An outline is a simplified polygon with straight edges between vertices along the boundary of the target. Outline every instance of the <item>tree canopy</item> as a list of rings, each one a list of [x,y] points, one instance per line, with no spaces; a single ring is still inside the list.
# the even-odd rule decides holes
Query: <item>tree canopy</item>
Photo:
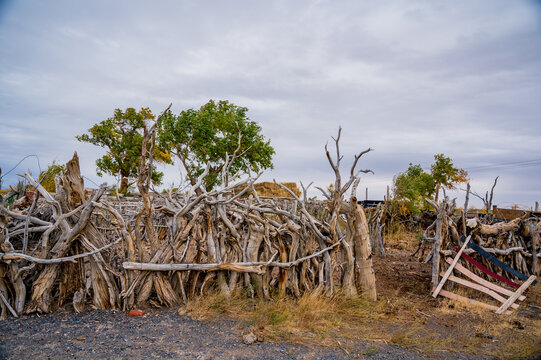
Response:
[[[393,188],[394,198],[400,201],[407,212],[415,215],[419,210],[424,208],[425,202],[425,198],[432,198],[435,189],[433,176],[422,169],[421,165],[414,165],[410,163],[408,168],[404,173],[399,173],[394,179],[394,184]]]
[[[431,167],[431,175],[433,176],[436,188],[435,193],[437,201],[439,195],[439,191],[442,186],[448,189],[452,189],[456,183],[466,182],[468,179],[468,174],[465,170],[455,167],[451,159],[443,154],[437,154],[433,156],[435,160]]]
[[[143,138],[142,133],[145,121],[155,119],[155,115],[147,108],[141,108],[140,112],[132,108],[128,108],[124,111],[117,109],[115,110],[113,116],[91,127],[86,134],[76,136],[77,140],[90,143],[107,149],[107,153],[96,161],[98,175],[101,176],[105,173],[115,176],[120,176],[121,181],[119,191],[121,193],[125,192],[130,184],[130,180],[137,176],[139,161],[141,155]],[[158,161],[171,163],[170,155],[158,147],[154,148],[154,158]],[[154,184],[160,184],[164,174],[153,169],[152,176],[152,180]]]
[[[407,170],[396,175],[393,180],[394,183],[393,188],[394,199],[400,202],[404,211],[414,215],[426,207],[426,198],[437,201],[439,192],[442,187],[449,189],[454,188],[455,184],[468,181],[468,175],[466,171],[455,167],[451,159],[443,154],[438,154],[434,156],[434,162],[430,168],[430,172],[426,172],[419,164],[415,165],[410,163]]]
[[[160,124],[158,138],[161,147],[176,155],[186,170],[187,178],[193,185],[209,163],[209,171],[204,180],[207,191],[222,183],[220,175],[227,158],[234,158],[227,174],[230,177],[251,171],[258,172],[264,169],[273,168],[272,161],[272,156],[275,152],[269,141],[261,133],[261,127],[255,122],[250,120],[247,115],[248,108],[237,106],[227,101],[210,101],[197,110],[193,109],[184,110],[177,117],[171,112],[164,115]]]
[[[55,178],[62,173],[65,169],[65,165],[62,164],[58,164],[53,160],[52,164],[47,167],[47,169],[42,171],[39,175],[38,179],[41,185],[49,192],[56,192]]]

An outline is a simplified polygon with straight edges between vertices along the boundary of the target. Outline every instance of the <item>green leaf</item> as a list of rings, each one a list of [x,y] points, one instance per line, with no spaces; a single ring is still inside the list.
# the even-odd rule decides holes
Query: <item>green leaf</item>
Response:
[[[232,164],[228,175],[232,179],[250,171],[256,172],[266,169],[273,168],[272,157],[275,152],[269,141],[261,133],[261,127],[255,122],[250,120],[247,115],[248,108],[237,106],[227,101],[217,101],[211,100],[198,110],[190,109],[182,111],[177,117],[170,112],[162,117],[158,136],[161,147],[176,155],[187,171],[187,177],[193,185],[198,177],[203,173],[207,163],[211,165],[209,173],[204,180],[207,191],[221,183],[220,174],[225,163],[227,155],[231,156],[238,146],[239,132],[241,137],[240,155]]]
[[[123,184],[127,184],[128,178],[133,178],[137,177],[138,170],[142,148],[144,120],[156,118],[148,108],[142,108],[139,112],[132,108],[128,108],[124,111],[117,109],[115,110],[113,116],[95,125],[88,129],[88,133],[76,136],[76,139],[82,142],[87,142],[107,149],[107,153],[101,158],[96,160],[97,172],[100,176],[105,173],[115,176],[120,175],[121,178],[126,180]],[[171,163],[170,154],[164,149],[156,145],[154,153],[154,158],[159,162]],[[159,184],[163,175],[164,174],[154,171],[152,177],[154,184]],[[122,192],[126,190],[124,187],[118,190]]]

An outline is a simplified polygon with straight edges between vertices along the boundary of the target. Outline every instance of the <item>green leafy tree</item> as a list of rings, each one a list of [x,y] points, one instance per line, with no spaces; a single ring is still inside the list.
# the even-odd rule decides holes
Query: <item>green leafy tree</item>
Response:
[[[137,176],[142,150],[142,144],[143,138],[142,131],[145,121],[155,119],[155,115],[147,108],[142,108],[139,112],[132,108],[128,108],[124,111],[117,109],[115,110],[113,116],[93,126],[89,129],[87,134],[76,136],[77,140],[90,143],[107,149],[107,153],[102,157],[96,161],[98,175],[101,176],[105,173],[115,176],[120,176],[121,181],[119,191],[124,194]],[[169,154],[158,146],[154,148],[154,158],[159,162],[171,163],[171,159]],[[153,184],[160,184],[164,173],[156,171],[153,167],[152,178]]]
[[[395,176],[393,180],[393,189],[394,199],[400,203],[402,211],[408,213],[415,215],[422,209],[426,208],[427,204],[425,200],[427,198],[437,201],[439,192],[442,187],[452,189],[458,183],[469,181],[467,171],[455,167],[451,159],[442,154],[438,154],[434,156],[434,162],[430,168],[430,173],[424,171],[420,165],[414,165],[411,163],[406,171]]]
[[[220,175],[226,161],[227,156],[231,157],[235,156],[227,173],[230,178],[240,174],[245,173],[249,170],[257,172],[263,169],[272,168],[272,156],[275,152],[269,141],[261,133],[261,128],[258,124],[247,117],[247,108],[237,106],[227,101],[210,101],[197,110],[193,109],[182,111],[177,117],[170,112],[163,117],[160,125],[158,137],[161,146],[167,149],[178,158],[186,170],[187,178],[193,186],[196,182],[197,178],[203,173],[208,163],[210,164],[209,171],[205,179],[205,187],[209,190],[222,182]]]
[[[62,173],[63,170],[65,170],[65,165],[61,165],[57,164],[53,160],[52,164],[47,167],[47,169],[42,171],[39,175],[38,179],[42,186],[49,192],[56,192],[55,178]]]
[[[426,203],[425,198],[432,198],[435,188],[435,184],[434,177],[422,169],[421,165],[414,165],[411,163],[406,171],[395,176],[393,189],[394,199],[400,203],[402,212],[414,215],[418,214],[421,209],[425,208]]]
[[[443,154],[434,155],[434,162],[431,166],[431,173],[434,179],[436,188],[435,191],[435,200],[438,201],[439,192],[442,187],[449,189],[453,189],[456,183],[467,182],[468,178],[468,174],[465,170],[455,167],[451,159]]]

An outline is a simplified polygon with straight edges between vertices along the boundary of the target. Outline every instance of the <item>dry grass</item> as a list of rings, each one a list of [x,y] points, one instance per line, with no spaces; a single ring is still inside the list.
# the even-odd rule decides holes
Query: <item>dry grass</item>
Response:
[[[444,299],[435,310],[436,316],[453,320],[458,331],[456,335],[465,351],[473,353],[486,354],[506,359],[532,359],[541,357],[541,319],[537,316],[524,316],[518,311],[514,311],[509,315],[497,315],[494,311],[458,300]],[[452,291],[463,296],[472,298],[489,303],[495,303],[482,297],[476,292],[470,289],[457,288]],[[521,304],[523,308],[529,305]],[[531,289],[539,292],[539,289]]]
[[[541,358],[541,321],[539,307],[541,303],[541,285],[533,286],[520,310],[510,315],[497,315],[492,311],[465,303],[440,297],[434,299],[430,294],[430,264],[423,264],[408,256],[412,252],[393,248],[386,257],[374,257],[379,301],[372,303],[360,297],[346,299],[339,295],[329,298],[316,294],[306,295],[298,299],[290,297],[269,300],[251,299],[246,294],[238,293],[228,299],[219,294],[210,293],[191,301],[180,309],[180,313],[202,320],[217,319],[221,316],[236,319],[242,331],[252,331],[261,339],[268,341],[285,341],[297,343],[315,343],[352,350],[359,345],[359,340],[371,341],[373,345],[367,350],[367,356],[377,352],[380,343],[392,344],[415,349],[427,353],[440,355],[444,352],[463,352],[507,359],[526,359]],[[457,286],[452,292],[488,303],[496,304],[494,299],[488,298],[476,291]],[[415,243],[415,233],[407,235],[406,244]]]
[[[260,182],[254,184],[254,188],[259,196],[268,197],[288,198],[292,198],[291,194],[274,183],[272,182]],[[281,182],[280,184],[286,187],[298,196],[301,196],[301,192],[295,182]],[[235,188],[234,192],[239,192],[243,190],[247,185],[243,185]],[[252,190],[248,191],[246,196],[252,193]]]
[[[387,247],[400,250],[405,250],[413,252],[417,247],[423,235],[422,231],[414,232],[407,229],[404,224],[399,223],[392,226],[384,235],[384,241],[386,249]]]
[[[462,351],[467,353],[488,355],[508,359],[535,358],[540,352],[541,320],[521,317],[515,313],[510,316],[499,316],[489,310],[457,301],[446,299],[439,302],[437,307],[427,310],[416,296],[399,296],[397,291],[396,296],[383,297],[373,304],[359,296],[349,299],[339,296],[330,298],[314,295],[306,295],[298,299],[288,298],[269,300],[252,299],[238,293],[228,299],[220,294],[212,293],[191,301],[179,310],[179,314],[185,314],[199,320],[217,319],[221,316],[236,319],[241,330],[254,332],[259,339],[276,342],[285,341],[296,343],[317,343],[322,345],[352,349],[356,344],[356,340],[378,341],[430,353],[438,351]],[[525,330],[517,330],[517,324],[524,326]]]
[[[198,298],[190,302],[178,311],[182,314],[186,314],[198,320],[206,320],[214,318],[218,315],[224,315],[238,320],[241,327],[250,329],[266,339],[273,341],[298,341],[315,340],[319,343],[329,344],[329,340],[334,339],[337,331],[341,332],[340,336],[347,337],[354,323],[355,332],[383,316],[386,304],[383,300],[373,303],[361,297],[347,299],[339,295],[329,298],[313,294],[305,295],[298,299],[287,298],[269,300],[253,299],[248,298],[238,293],[228,299],[222,295],[213,293]],[[372,338],[367,330],[366,338]]]

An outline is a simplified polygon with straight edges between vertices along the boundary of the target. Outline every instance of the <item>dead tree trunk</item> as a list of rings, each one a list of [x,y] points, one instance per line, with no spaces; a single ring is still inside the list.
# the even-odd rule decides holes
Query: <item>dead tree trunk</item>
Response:
[[[377,297],[374,272],[372,266],[370,239],[366,217],[362,208],[357,204],[356,191],[360,178],[358,174],[372,172],[371,170],[356,170],[358,160],[365,154],[371,151],[372,149],[365,150],[355,156],[354,161],[350,170],[350,178],[343,186],[341,180],[340,167],[340,163],[342,159],[340,152],[339,142],[341,134],[341,128],[339,127],[338,136],[333,139],[335,143],[336,157],[334,161],[326,145],[325,148],[327,158],[335,174],[335,183],[329,194],[324,189],[318,188],[328,200],[328,207],[331,214],[330,228],[331,238],[333,242],[339,241],[338,236],[339,231],[337,217],[342,213],[346,214],[351,232],[350,234],[351,244],[346,237],[344,246],[351,246],[354,250],[356,281],[357,286],[370,300],[376,300]],[[345,278],[344,276],[346,295],[353,295],[357,292],[353,290],[349,273],[351,271],[349,257],[346,263]],[[343,195],[351,188],[350,205],[344,205]],[[349,256],[347,249],[345,253]]]
[[[365,297],[374,301],[377,299],[375,276],[372,263],[372,254],[367,220],[363,209],[360,205],[356,204],[353,207],[354,215],[353,220],[355,232],[354,234],[356,267],[358,272],[357,285]]]

